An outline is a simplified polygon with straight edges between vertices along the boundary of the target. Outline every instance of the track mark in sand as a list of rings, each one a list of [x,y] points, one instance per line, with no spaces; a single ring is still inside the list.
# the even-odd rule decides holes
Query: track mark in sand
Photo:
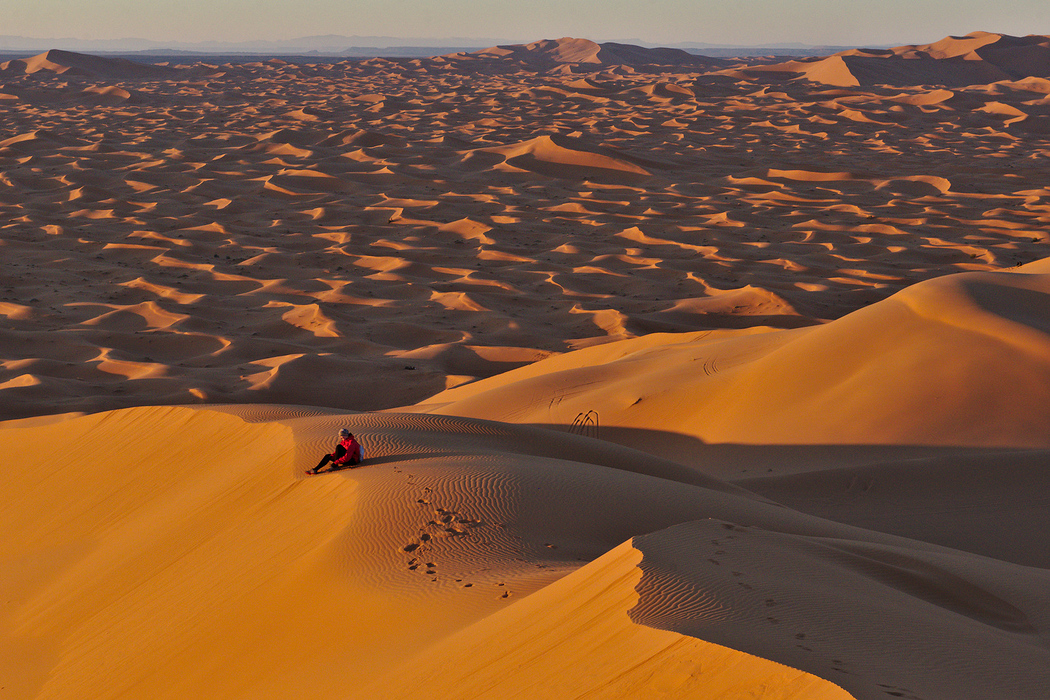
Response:
[[[427,521],[419,526],[416,538],[400,547],[401,554],[412,555],[405,562],[406,570],[416,572],[432,577],[431,582],[439,582],[441,566],[440,559],[436,556],[435,545],[438,541],[469,536],[472,530],[486,525],[483,521],[451,508],[446,508],[435,504],[435,495],[432,487],[422,486],[422,494],[416,491],[415,505],[424,511]],[[418,486],[415,474],[394,470],[405,475],[407,484],[411,486]],[[461,578],[453,580],[464,588],[471,588],[474,584]]]

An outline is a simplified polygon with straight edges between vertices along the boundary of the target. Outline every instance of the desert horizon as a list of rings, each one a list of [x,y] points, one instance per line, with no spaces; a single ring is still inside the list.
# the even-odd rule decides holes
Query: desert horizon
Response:
[[[1050,664],[1048,459],[1050,455],[1050,192],[1050,36],[974,32],[922,44],[789,56],[705,56],[681,49],[564,37],[430,56],[317,59],[175,57],[149,62],[55,49],[0,62],[0,449],[5,467],[0,496],[0,645],[5,691],[15,698],[409,698],[425,692],[451,698],[946,699],[1045,697]],[[350,429],[365,449],[361,466],[306,473]]]

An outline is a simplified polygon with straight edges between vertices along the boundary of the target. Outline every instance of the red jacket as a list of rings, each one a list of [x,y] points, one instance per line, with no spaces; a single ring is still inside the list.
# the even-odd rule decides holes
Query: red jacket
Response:
[[[336,450],[332,455],[334,465],[351,465],[359,463],[363,457],[363,450],[358,442],[352,437],[341,439]]]

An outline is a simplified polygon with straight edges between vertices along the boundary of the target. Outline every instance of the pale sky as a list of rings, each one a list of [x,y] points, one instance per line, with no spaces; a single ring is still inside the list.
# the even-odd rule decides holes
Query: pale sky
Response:
[[[0,34],[43,38],[116,39],[129,37],[179,42],[270,40],[329,34],[415,38],[490,37],[520,41],[569,36],[608,41],[637,39],[654,43],[699,42],[748,45],[794,42],[818,45],[863,45],[923,43],[980,30],[1017,35],[1050,34],[1050,0],[0,0]]]

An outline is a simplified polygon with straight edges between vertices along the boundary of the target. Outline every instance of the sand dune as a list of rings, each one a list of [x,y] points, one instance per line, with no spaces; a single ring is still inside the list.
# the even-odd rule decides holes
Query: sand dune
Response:
[[[592,70],[596,67],[613,66],[652,66],[707,67],[726,64],[723,60],[693,55],[683,50],[666,48],[645,48],[633,45],[610,42],[600,44],[586,39],[565,37],[555,40],[543,40],[526,44],[496,46],[476,52],[452,54],[441,58],[461,69],[477,69],[480,65],[496,63],[521,65],[532,69],[547,70],[560,66],[573,68],[572,72]]]
[[[0,648],[6,693],[19,698],[518,698],[1044,698],[1049,681],[1047,461],[1050,450],[1050,296],[1047,38],[976,33],[928,44],[780,64],[702,60],[680,52],[566,38],[423,59],[295,63],[278,59],[152,67],[57,51],[0,65],[0,456]],[[363,468],[306,476],[343,426],[358,434],[369,458]]]
[[[392,414],[333,414],[264,406],[228,411],[160,407],[103,413],[52,423],[8,422],[0,432],[6,454],[20,453],[3,491],[6,620],[2,654],[26,669],[17,691],[31,697],[113,697],[146,692],[161,698],[208,692],[229,696],[286,697],[289,691],[341,698],[353,690],[321,670],[334,664],[360,682],[442,636],[515,602],[632,536],[704,515],[698,496],[721,509],[758,500],[670,463],[590,439],[462,419]],[[371,469],[304,479],[303,474],[342,424],[362,434]],[[601,519],[578,507],[582,498],[620,504]],[[55,442],[81,444],[77,454],[54,460]]]
[[[656,696],[717,698],[764,697],[840,700],[853,697],[834,684],[785,666],[689,637],[633,623],[630,616],[638,601],[637,585],[642,578],[641,553],[626,543],[583,568],[563,578],[508,609],[488,617],[449,638],[446,643],[428,651],[367,688],[366,692],[407,696],[421,692],[437,692],[452,698],[592,697],[597,698],[652,697]],[[529,671],[525,675],[512,669],[527,664]]]
[[[727,336],[691,334],[629,340],[551,359],[437,395],[427,402],[436,412],[526,423],[569,424],[577,414],[595,410],[609,430],[671,431],[696,438],[701,443],[778,444],[882,444],[1030,448],[1050,448],[1050,417],[1037,407],[1050,405],[1050,305],[1050,278],[1044,261],[1010,272],[956,274],[916,284],[890,298],[825,325],[794,330]],[[555,398],[550,403],[536,400],[543,396]]]
[[[146,65],[125,59],[102,57],[56,49],[52,49],[42,54],[26,59],[16,59],[0,63],[0,71],[7,73],[22,73],[31,74],[42,71],[73,76],[85,76],[118,79],[172,78],[176,70],[164,66]]]
[[[744,68],[742,73],[752,76],[796,75],[817,83],[842,86],[894,85],[899,86],[932,84],[950,86],[968,86],[1029,77],[1050,77],[1050,38],[1036,35],[1020,37],[982,32],[975,32],[962,37],[951,36],[933,44],[903,46],[888,50],[852,49],[828,57]]]
[[[563,179],[589,180],[596,182],[614,182],[618,180],[628,182],[651,174],[648,170],[632,161],[641,160],[610,150],[594,146],[578,139],[562,136],[542,136],[519,144],[480,149],[475,153],[503,156],[503,160],[491,166],[498,169],[500,165],[505,164],[515,169],[524,170]],[[470,153],[474,160],[479,156]],[[586,209],[580,208],[581,213],[585,213]]]

